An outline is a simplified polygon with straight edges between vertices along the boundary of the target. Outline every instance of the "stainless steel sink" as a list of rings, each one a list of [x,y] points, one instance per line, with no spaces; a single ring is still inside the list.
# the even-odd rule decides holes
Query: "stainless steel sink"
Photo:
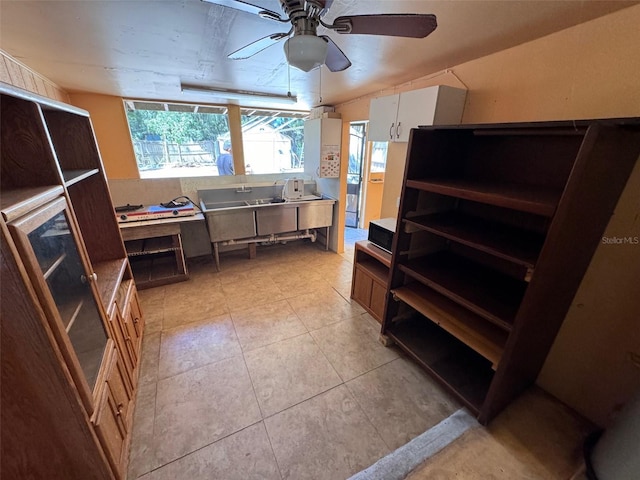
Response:
[[[273,198],[262,198],[264,199],[259,199],[249,200],[245,201],[245,205],[249,206],[262,205],[267,205],[275,202]]]
[[[205,203],[203,207],[207,210],[221,209],[236,207],[243,207],[248,205],[246,201],[224,201],[222,202],[213,202]]]

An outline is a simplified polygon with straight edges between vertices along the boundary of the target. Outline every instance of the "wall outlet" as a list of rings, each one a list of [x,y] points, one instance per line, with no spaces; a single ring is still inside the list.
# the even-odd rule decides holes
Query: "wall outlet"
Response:
[[[398,196],[396,200],[396,207],[399,207],[400,201],[400,197]]]

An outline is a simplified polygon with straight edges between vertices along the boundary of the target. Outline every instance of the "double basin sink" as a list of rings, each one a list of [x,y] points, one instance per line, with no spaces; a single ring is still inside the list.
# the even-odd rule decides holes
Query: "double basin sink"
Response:
[[[257,199],[210,202],[200,202],[208,224],[208,228],[211,242],[216,242],[241,239],[332,226],[334,200],[322,199],[303,201],[284,201],[278,198],[263,198]]]
[[[212,202],[202,203],[203,207],[203,210],[216,210],[232,208],[252,206],[263,205],[267,205],[281,203],[285,203],[284,200],[276,198],[265,198],[262,199],[230,201]]]

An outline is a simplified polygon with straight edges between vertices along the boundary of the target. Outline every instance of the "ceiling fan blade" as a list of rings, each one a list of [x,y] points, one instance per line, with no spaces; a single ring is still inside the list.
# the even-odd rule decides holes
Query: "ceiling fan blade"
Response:
[[[337,45],[336,45],[330,37],[326,36],[319,36],[328,42],[327,58],[326,56],[325,64],[331,72],[337,72],[345,70],[353,64],[350,61]]]
[[[252,56],[273,45],[282,39],[288,37],[289,33],[281,32],[282,33],[277,33],[264,37],[249,44],[229,54],[227,57],[234,60],[241,59],[246,59]]]
[[[331,6],[334,0],[324,0],[324,9],[325,11],[329,9]]]
[[[366,15],[342,16],[335,19],[333,25],[338,33],[345,34],[364,34],[419,38],[423,38],[427,36],[435,30],[437,26],[436,16],[431,14],[380,14],[378,15]]]
[[[202,1],[238,10],[254,14],[267,19],[283,22],[288,21],[288,18],[281,18],[280,14],[264,8],[239,0],[202,0]]]

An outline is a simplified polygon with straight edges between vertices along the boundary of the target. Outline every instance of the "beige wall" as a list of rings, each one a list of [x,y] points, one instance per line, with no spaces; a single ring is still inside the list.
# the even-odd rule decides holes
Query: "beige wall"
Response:
[[[140,178],[138,171],[122,98],[113,96],[85,93],[70,93],[70,102],[74,105],[89,111],[107,176],[111,179]]]
[[[370,97],[441,84],[467,87],[469,91],[462,123],[482,123],[640,116],[640,5],[616,13],[480,59],[452,67],[447,71],[337,106],[344,119],[367,119]],[[542,387],[596,423],[605,427],[615,412],[640,386],[640,372],[629,359],[631,353],[640,354],[640,304],[637,291],[640,274],[640,245],[615,246],[602,244],[598,249],[538,380]],[[640,167],[638,165],[625,190],[605,235],[623,237],[640,236]],[[407,144],[390,144],[381,216],[396,216]]]

